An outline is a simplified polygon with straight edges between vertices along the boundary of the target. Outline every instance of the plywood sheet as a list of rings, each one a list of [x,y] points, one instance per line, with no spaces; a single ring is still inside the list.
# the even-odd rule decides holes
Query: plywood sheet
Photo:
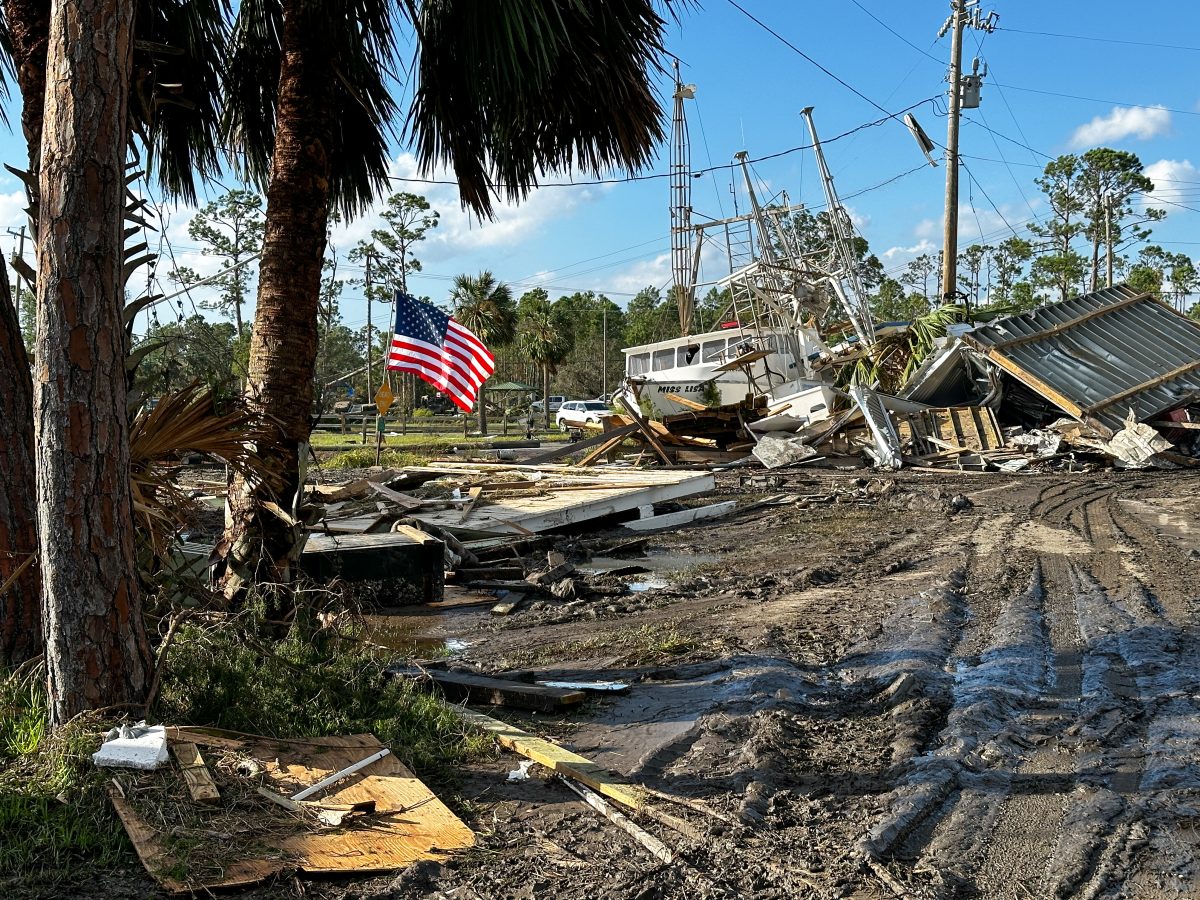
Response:
[[[334,828],[313,829],[299,824],[295,833],[271,837],[270,852],[230,861],[219,878],[196,883],[177,874],[187,867],[176,867],[160,836],[138,814],[133,805],[114,792],[114,804],[146,868],[170,891],[190,891],[237,886],[261,881],[285,871],[297,870],[312,874],[347,874],[397,871],[421,859],[441,860],[454,851],[473,846],[473,832],[393,755],[389,755],[311,799],[332,804],[352,804],[373,799],[377,813]],[[262,785],[287,796],[355,763],[384,746],[371,734],[303,740],[279,740],[212,729],[168,728],[168,740],[230,750],[252,757],[263,767]],[[246,846],[267,845],[249,833]]]

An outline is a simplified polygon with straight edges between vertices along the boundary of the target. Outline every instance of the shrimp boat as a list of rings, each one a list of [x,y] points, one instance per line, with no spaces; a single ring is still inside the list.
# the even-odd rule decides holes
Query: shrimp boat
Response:
[[[676,73],[671,164],[671,219],[673,294],[679,311],[680,337],[624,348],[628,398],[653,415],[661,417],[705,407],[745,404],[785,427],[797,427],[829,417],[837,393],[833,384],[834,352],[823,338],[817,324],[833,317],[846,323],[851,342],[859,352],[874,344],[873,323],[850,248],[853,231],[849,216],[838,198],[817,135],[810,108],[804,110],[826,195],[831,242],[828,252],[804,254],[788,219],[804,206],[790,204],[786,191],[769,203],[760,203],[746,151],[736,154],[748,209],[731,217],[692,222],[690,152],[684,101],[695,97],[695,86],[681,84]],[[730,297],[716,330],[695,333],[695,294],[703,244],[723,245],[729,260],[729,274],[710,283]]]

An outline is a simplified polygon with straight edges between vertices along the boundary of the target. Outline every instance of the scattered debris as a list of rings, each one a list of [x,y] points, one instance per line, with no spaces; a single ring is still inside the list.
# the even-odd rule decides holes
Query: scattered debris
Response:
[[[164,726],[149,726],[143,721],[134,726],[122,725],[109,731],[101,748],[92,755],[93,763],[98,766],[152,770],[160,768],[168,762],[168,752]]]
[[[421,859],[438,860],[474,844],[474,834],[371,734],[303,740],[275,739],[205,728],[159,727],[180,763],[180,777],[171,768],[114,778],[110,791],[111,800],[146,870],[165,888],[177,894],[256,884],[286,872],[341,875],[397,871]],[[204,764],[190,748],[204,747],[209,756],[207,768],[219,800],[196,800],[187,773]],[[319,791],[329,791],[321,801],[303,799]],[[369,821],[369,827],[349,827],[358,820]]]
[[[417,683],[434,685],[452,702],[464,701],[479,704],[510,707],[547,712],[582,703],[586,696],[582,690],[558,688],[458,671],[444,671],[436,669],[417,669],[401,665],[390,668],[388,674],[395,677],[404,677]]]

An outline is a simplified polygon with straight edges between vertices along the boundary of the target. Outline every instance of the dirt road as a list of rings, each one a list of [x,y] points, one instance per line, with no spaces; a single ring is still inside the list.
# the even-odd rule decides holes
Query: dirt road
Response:
[[[460,790],[482,849],[460,861],[373,883],[362,896],[525,897],[1195,897],[1200,817],[1199,477],[1174,473],[1022,477],[902,474],[894,478],[852,481],[848,476],[792,475],[780,489],[809,499],[654,538],[652,545],[679,567],[668,586],[618,601],[534,609],[498,623],[484,613],[443,616],[436,627],[475,643],[470,659],[493,671],[519,667],[573,677],[640,678],[630,693],[562,718],[503,716],[561,741],[644,784],[698,801],[695,807],[669,803],[639,822],[677,852],[670,865],[658,861],[552,781],[504,781],[518,759],[507,753],[471,772]]]

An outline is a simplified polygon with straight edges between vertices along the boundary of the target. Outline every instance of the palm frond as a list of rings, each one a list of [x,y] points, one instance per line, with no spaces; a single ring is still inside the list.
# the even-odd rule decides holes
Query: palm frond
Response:
[[[219,140],[221,73],[228,39],[229,0],[140,0],[136,11],[134,89],[131,93],[131,115],[148,148],[149,164],[166,192],[194,204],[196,198],[196,183],[220,172]]]
[[[405,132],[415,143],[417,158],[425,173],[445,164],[455,171],[463,205],[482,215],[492,215],[493,192],[510,200],[520,199],[548,173],[578,170],[597,175],[616,168],[633,172],[650,163],[665,133],[663,108],[651,82],[652,71],[661,69],[665,21],[653,0],[433,0],[405,0],[417,30],[416,83]]]
[[[217,414],[210,389],[194,382],[183,389],[163,395],[153,410],[140,412],[130,424],[130,458],[131,488],[135,505],[153,541],[160,537],[164,526],[167,530],[182,523],[192,503],[177,489],[169,463],[185,453],[199,453],[217,457],[238,473],[250,474],[271,484],[272,477],[253,451],[254,442],[271,439],[256,415],[244,408]]]

